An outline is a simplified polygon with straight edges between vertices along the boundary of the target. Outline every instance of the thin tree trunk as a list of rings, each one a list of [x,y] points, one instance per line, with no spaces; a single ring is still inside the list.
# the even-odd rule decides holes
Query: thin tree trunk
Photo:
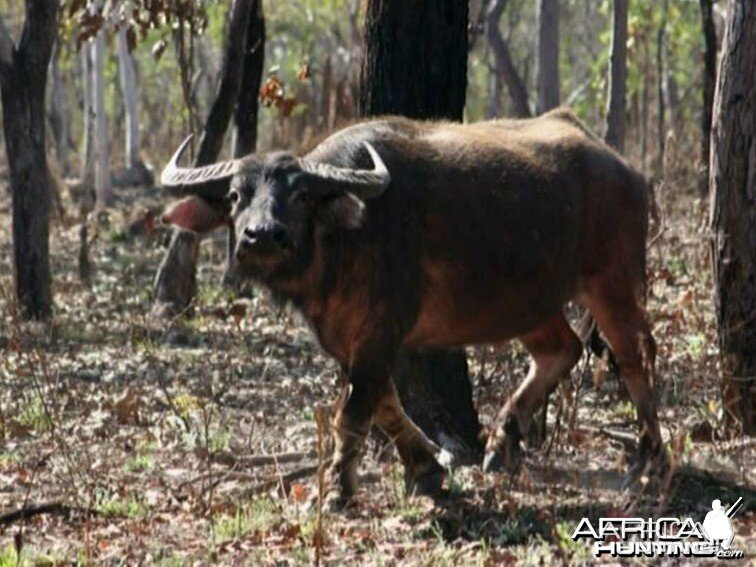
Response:
[[[531,112],[526,87],[515,66],[508,46],[499,29],[499,21],[508,0],[493,0],[486,14],[486,35],[494,56],[494,62],[498,74],[506,85],[513,105],[515,117],[531,117]]]
[[[625,107],[627,74],[627,45],[628,23],[628,0],[614,0],[613,12],[612,43],[610,62],[609,85],[609,95],[607,111],[607,124],[605,136],[605,141],[620,152],[624,152],[625,140],[625,131],[626,111]]]
[[[709,183],[709,163],[711,130],[714,94],[716,83],[717,45],[716,28],[713,16],[712,0],[700,0],[701,15],[704,40],[704,54],[703,87],[702,91],[703,105],[701,119],[702,136],[701,147],[701,170],[700,193],[702,197],[707,196]]]
[[[756,4],[750,0],[731,0],[729,8],[715,97],[711,144],[710,189],[711,196],[710,227],[712,234],[712,261],[715,286],[715,301],[723,375],[721,385],[728,422],[748,435],[756,435],[756,295],[754,291],[756,283],[756,166],[756,81],[753,76],[756,65]]]
[[[49,243],[49,227],[51,180],[47,162],[45,136],[45,93],[48,66],[57,33],[57,21],[58,3],[48,0],[27,0],[25,20],[20,42],[16,48],[0,16],[0,87],[2,91],[3,123],[10,174],[12,199],[14,272],[15,290],[24,318],[48,319],[52,313],[52,296],[50,282]]]
[[[246,40],[246,45],[242,67],[242,75],[234,118],[234,128],[235,132],[233,152],[233,157],[241,157],[255,151],[257,139],[258,111],[258,98],[263,74],[265,43],[265,23],[262,0],[254,0],[249,18]]]
[[[83,86],[83,134],[81,154],[80,173],[83,182],[89,181],[89,187],[94,188],[94,143],[93,139],[94,129],[94,107],[92,63],[92,47],[91,43],[85,43],[81,49],[82,76]]]
[[[254,0],[249,19],[243,65],[242,76],[234,118],[234,132],[232,153],[234,157],[242,157],[255,151],[257,139],[259,100],[259,93],[263,74],[265,43],[265,23],[262,0]],[[227,253],[226,266],[222,280],[224,285],[237,290],[246,285],[236,275],[232,269],[232,257],[235,247],[235,234],[233,230],[228,230],[227,237]]]
[[[134,58],[129,49],[125,26],[117,32],[117,44],[120,85],[123,98],[125,122],[125,170],[120,181],[125,185],[134,185],[149,184],[153,181],[151,171],[142,161],[139,154],[139,117],[138,106],[139,96],[137,84]]]
[[[67,175],[69,168],[69,137],[68,110],[66,95],[66,86],[60,71],[60,54],[61,46],[59,41],[55,47],[50,67],[51,85],[51,102],[50,123],[55,145],[55,153],[61,173]]]
[[[365,56],[363,61],[360,99],[361,115],[366,116],[395,113],[417,118],[446,118],[458,121],[462,119],[465,96],[467,61],[467,31],[468,9],[465,0],[440,0],[424,3],[406,3],[389,0],[369,0],[365,28]],[[394,378],[401,401],[410,418],[433,440],[452,454],[459,463],[479,462],[483,448],[479,438],[480,424],[473,404],[465,354],[462,350],[429,350],[400,355]]]
[[[559,105],[560,97],[559,62],[559,0],[537,0],[537,23],[538,27],[537,40],[537,69],[536,78],[538,99],[537,100],[537,113],[541,114]]]
[[[501,114],[501,102],[503,87],[503,83],[501,77],[492,66],[491,68],[490,66],[488,76],[488,88],[489,90],[486,105],[486,118],[491,119],[498,118]]]
[[[210,108],[194,165],[204,165],[214,162],[220,153],[228,126],[230,122],[239,93],[246,56],[246,41],[250,17],[255,0],[235,0],[230,11],[230,19],[221,78],[213,103]]]
[[[657,32],[656,47],[656,65],[657,87],[657,129],[658,147],[657,164],[656,168],[657,174],[660,178],[664,178],[665,164],[666,142],[666,113],[664,79],[664,44],[666,35],[666,31],[668,8],[668,0],[663,0],[661,21]]]
[[[642,173],[645,175],[649,172],[648,160],[649,162],[649,153],[648,149],[649,141],[649,118],[651,82],[650,75],[650,48],[646,39],[643,39],[643,70],[641,84],[642,89],[640,119],[640,144]]]
[[[93,81],[94,135],[95,189],[96,194],[97,206],[102,207],[110,207],[113,202],[113,196],[110,177],[110,165],[105,102],[105,80],[104,75],[105,53],[105,45],[104,30],[100,30],[96,35],[93,41],[93,59],[92,63]]]
[[[230,16],[223,66],[220,81],[214,102],[210,110],[194,164],[195,166],[208,164],[216,161],[222,147],[223,141],[239,95],[251,10],[256,0],[235,0],[229,12]],[[153,313],[159,316],[171,316],[183,312],[190,304],[196,293],[196,269],[200,238],[197,234],[186,232],[176,228],[173,233],[169,247],[156,275],[154,290],[154,300]]]

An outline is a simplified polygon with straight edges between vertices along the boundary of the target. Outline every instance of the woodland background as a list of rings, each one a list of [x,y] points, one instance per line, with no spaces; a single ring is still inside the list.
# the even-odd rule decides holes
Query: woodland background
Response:
[[[49,22],[49,64],[33,66],[38,50],[24,58],[24,21],[45,22],[45,2],[0,0],[4,150],[42,125],[48,136],[30,143],[28,156],[48,156],[50,289],[42,292],[37,271],[24,280],[36,291],[24,301],[14,271],[14,254],[38,259],[40,238],[13,238],[12,168],[0,152],[0,470],[0,565],[139,562],[163,564],[352,562],[361,564],[576,563],[591,561],[590,548],[569,538],[581,516],[671,513],[702,519],[714,497],[728,504],[743,495],[747,505],[736,521],[735,546],[756,554],[756,446],[747,433],[753,425],[753,371],[756,367],[756,315],[745,319],[738,372],[723,355],[722,271],[712,271],[716,201],[710,185],[708,140],[717,69],[729,9],[750,1],[668,0],[474,0],[470,2],[464,121],[533,115],[557,103],[569,106],[596,134],[605,135],[610,93],[613,10],[627,4],[626,89],[619,111],[626,126],[614,143],[653,184],[656,204],[649,247],[649,311],[658,345],[660,415],[677,474],[659,499],[620,491],[635,433],[633,407],[603,362],[587,355],[552,401],[542,442],[531,451],[526,468],[516,479],[464,467],[452,473],[453,502],[444,508],[405,496],[399,460],[376,438],[364,467],[364,504],[349,517],[322,516],[304,505],[318,485],[329,442],[326,424],[338,372],[294,313],[278,310],[258,290],[241,290],[224,272],[226,235],[214,234],[197,247],[197,271],[166,310],[155,276],[175,236],[157,220],[170,198],[155,183],[155,175],[187,133],[195,133],[195,160],[212,159],[280,148],[297,150],[360,115],[360,81],[366,0],[111,1],[65,0]],[[514,343],[506,347],[466,349],[475,406],[484,427],[527,371],[527,355]],[[544,13],[555,15],[558,56],[549,59],[537,37]],[[726,284],[745,313],[754,305],[753,279]],[[752,200],[729,201],[752,232],[756,221]],[[753,119],[753,79],[740,74],[741,80]],[[234,43],[246,42],[245,62],[228,61]],[[33,212],[45,201],[32,191],[22,206]],[[539,81],[537,69],[551,62],[551,83]],[[47,84],[44,99],[24,94],[36,84]],[[31,122],[13,126],[14,108]],[[745,60],[756,64],[753,42]]]

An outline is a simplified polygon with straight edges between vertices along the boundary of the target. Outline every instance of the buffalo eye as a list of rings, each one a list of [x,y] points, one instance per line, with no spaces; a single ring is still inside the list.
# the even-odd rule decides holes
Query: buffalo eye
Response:
[[[293,196],[293,201],[300,204],[308,204],[312,202],[312,194],[306,189],[299,189]]]
[[[232,204],[236,204],[240,199],[240,195],[238,191],[235,189],[231,189],[228,194],[227,197],[228,201]]]

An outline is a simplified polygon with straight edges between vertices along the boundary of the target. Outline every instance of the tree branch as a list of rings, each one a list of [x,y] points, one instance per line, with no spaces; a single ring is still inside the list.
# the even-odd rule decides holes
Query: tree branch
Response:
[[[486,35],[493,52],[495,65],[497,72],[502,78],[506,84],[514,107],[515,114],[519,117],[528,117],[532,115],[529,104],[526,88],[514,64],[507,44],[499,30],[499,22],[507,0],[495,0],[488,9],[486,15]]]

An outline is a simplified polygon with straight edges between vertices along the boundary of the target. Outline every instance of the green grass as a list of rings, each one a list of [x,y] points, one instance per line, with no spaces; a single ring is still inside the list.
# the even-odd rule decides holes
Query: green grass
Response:
[[[21,553],[17,554],[13,545],[9,544],[0,549],[0,567],[21,567],[62,565],[71,563],[70,558],[61,550],[53,550],[46,552],[40,552],[32,547],[25,546]],[[87,565],[86,558],[77,558],[76,565]]]
[[[154,452],[156,447],[154,443],[148,443],[140,443],[137,447],[135,455],[126,462],[126,469],[133,472],[144,471],[148,471],[154,469]]]
[[[95,508],[102,514],[106,516],[126,517],[134,519],[141,518],[146,518],[148,514],[147,508],[133,495],[126,498],[110,493],[104,490],[99,490],[96,496],[96,503]]]
[[[53,426],[52,421],[46,411],[42,399],[38,397],[34,397],[31,401],[24,406],[18,418],[20,424],[38,432],[46,432],[51,430]]]
[[[281,515],[278,507],[275,502],[267,498],[260,498],[252,501],[248,504],[237,509],[235,513],[230,515],[222,515],[215,519],[215,534],[219,541],[240,540],[255,532],[269,530],[276,526],[281,521]]]
[[[12,545],[8,544],[4,548],[0,548],[0,567],[16,567],[17,565],[21,565],[21,561],[15,549]]]

